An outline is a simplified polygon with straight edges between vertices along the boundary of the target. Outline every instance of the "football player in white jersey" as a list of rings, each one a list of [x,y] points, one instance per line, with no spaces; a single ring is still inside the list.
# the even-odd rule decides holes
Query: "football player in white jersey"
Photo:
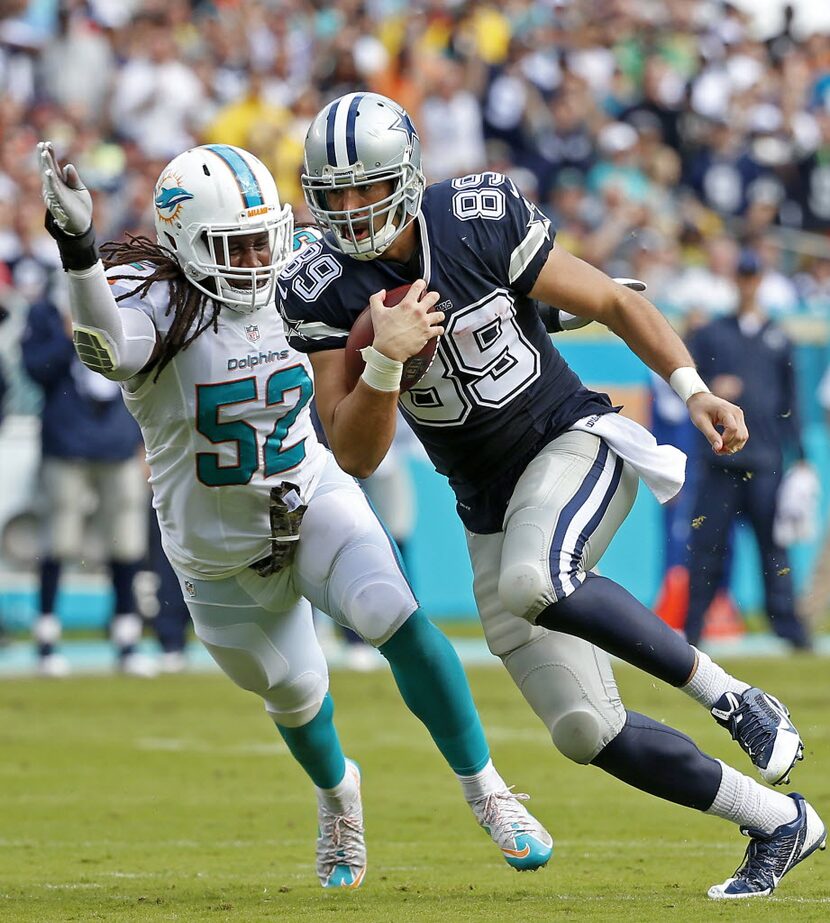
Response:
[[[551,856],[553,841],[496,772],[461,665],[447,638],[423,615],[399,566],[395,550],[354,480],[343,472],[315,437],[308,408],[314,390],[307,358],[289,348],[273,300],[277,273],[291,253],[293,220],[264,164],[247,152],[227,145],[207,145],[180,154],[163,170],[154,191],[157,242],[140,237],[106,248],[107,269],[99,258],[94,239],[91,198],[73,166],[60,167],[50,142],[41,142],[39,152],[48,228],[57,242],[68,275],[75,346],[86,366],[122,384],[124,399],[143,430],[164,548],[178,575],[199,638],[225,673],[238,685],[259,695],[288,747],[316,786],[318,810],[317,872],[323,887],[358,888],[366,870],[359,769],[344,756],[333,723],[326,664],[312,626],[311,603],[356,632],[387,657],[406,705],[422,720],[460,781],[465,798],[510,865],[522,870],[541,867]]]
[[[647,716],[625,709],[618,694],[608,652],[683,690],[707,709],[744,749],[766,782],[783,783],[804,750],[799,734],[779,700],[730,675],[678,635],[617,583],[591,572],[631,507],[640,477],[665,501],[682,486],[684,457],[617,413],[607,396],[587,389],[551,343],[538,314],[537,300],[605,324],[676,390],[716,454],[737,453],[748,439],[741,409],[709,393],[683,344],[652,304],[556,245],[549,220],[503,175],[489,171],[425,186],[418,133],[405,109],[379,94],[354,92],[330,102],[312,121],[306,139],[303,187],[309,211],[326,234],[280,274],[280,303],[291,344],[311,355],[316,376],[317,406],[331,447],[345,469],[364,478],[376,468],[391,444],[399,405],[439,471],[448,477],[466,530],[483,633],[564,755],[580,764],[591,764],[647,793],[733,821],[752,837],[745,861],[735,875],[708,890],[712,899],[744,899],[769,895],[791,868],[825,844],[827,829],[802,795],[783,796],[700,751],[690,738]],[[375,340],[364,348],[365,369],[353,389],[344,370],[348,332],[368,302]],[[404,362],[438,336],[434,362],[413,389],[400,393]],[[407,283],[411,286],[402,302],[387,307],[384,294]]]

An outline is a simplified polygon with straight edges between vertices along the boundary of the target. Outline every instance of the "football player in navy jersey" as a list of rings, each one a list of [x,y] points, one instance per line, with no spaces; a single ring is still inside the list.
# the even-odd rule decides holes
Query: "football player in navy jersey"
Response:
[[[308,208],[326,235],[291,261],[280,277],[280,302],[291,345],[311,355],[319,413],[338,462],[353,475],[365,478],[380,463],[392,440],[398,404],[439,471],[449,479],[467,535],[477,604],[489,647],[502,661],[562,753],[576,762],[597,766],[643,791],[738,823],[752,838],[745,862],[733,876],[708,891],[713,899],[769,895],[787,871],[826,842],[825,826],[802,795],[783,796],[700,751],[689,737],[622,706],[607,654],[615,655],[682,689],[709,710],[740,744],[768,783],[785,782],[804,746],[780,701],[729,674],[678,635],[614,581],[590,573],[632,505],[640,478],[664,502],[682,486],[685,459],[676,449],[658,446],[648,431],[617,414],[607,396],[587,389],[551,344],[535,307],[538,301],[605,324],[682,396],[691,418],[718,454],[738,452],[749,438],[740,408],[709,393],[680,338],[651,303],[555,245],[551,223],[502,175],[486,172],[425,187],[418,135],[407,113],[391,100],[373,93],[353,93],[332,101],[314,118],[306,138],[303,186]],[[349,330],[367,303],[371,308],[375,341],[364,349],[365,371],[352,391],[345,373],[344,350]],[[403,362],[440,336],[432,367],[408,393],[399,393]],[[409,294],[394,308],[384,305],[385,292],[410,282]]]

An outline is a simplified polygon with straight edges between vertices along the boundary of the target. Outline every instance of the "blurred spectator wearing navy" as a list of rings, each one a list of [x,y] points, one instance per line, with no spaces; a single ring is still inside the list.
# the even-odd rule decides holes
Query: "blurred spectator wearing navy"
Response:
[[[34,633],[41,675],[64,676],[69,670],[69,661],[57,650],[62,630],[55,607],[62,565],[71,561],[85,561],[85,519],[89,509],[88,498],[94,498],[114,593],[114,613],[110,623],[110,634],[120,671],[143,676],[154,673],[152,662],[136,650],[142,631],[142,620],[136,612],[133,582],[147,552],[147,516],[149,492],[139,429],[122,402],[119,385],[87,370],[78,359],[70,335],[69,313],[59,309],[60,289],[32,305],[20,345],[26,372],[42,387],[41,434],[41,468],[44,523],[44,549],[40,562],[40,616],[35,620]]]
[[[830,608],[830,529],[825,523],[825,533],[819,549],[814,560],[812,572],[802,600],[802,613],[807,623],[813,626],[826,627],[826,621]],[[828,366],[819,384],[816,396],[818,402],[824,413],[826,423],[830,428],[830,366]]]
[[[180,583],[163,550],[156,512],[151,510],[149,517],[149,566],[158,579],[156,594],[158,609],[152,624],[162,650],[158,669],[163,673],[180,673],[187,669],[186,649],[188,638],[188,630],[191,622],[190,615],[183,597]]]
[[[5,408],[5,399],[7,388],[6,380],[4,376],[2,364],[0,364],[0,427],[2,427]],[[6,635],[2,614],[3,614],[0,610],[0,643],[4,642]],[[0,304],[0,325],[7,319],[8,314],[4,307]]]
[[[703,378],[715,394],[742,405],[751,437],[743,451],[734,457],[697,453],[697,494],[693,509],[690,542],[690,598],[685,630],[690,642],[697,645],[703,628],[704,615],[721,581],[732,526],[738,514],[748,519],[758,542],[764,586],[766,613],[776,634],[798,649],[810,648],[810,638],[796,614],[794,588],[788,552],[775,533],[776,511],[786,458],[803,470],[806,466],[800,432],[792,347],[784,332],[763,314],[757,296],[764,269],[756,251],[742,251],[737,268],[738,300],[737,313],[717,319],[696,331],[689,346]]]

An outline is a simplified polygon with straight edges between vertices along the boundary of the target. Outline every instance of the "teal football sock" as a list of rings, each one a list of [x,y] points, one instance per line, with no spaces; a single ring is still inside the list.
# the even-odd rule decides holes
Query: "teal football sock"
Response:
[[[346,764],[337,733],[333,723],[334,704],[328,692],[317,715],[308,723],[299,727],[287,727],[276,724],[277,728],[293,756],[318,788],[332,789],[341,782],[345,774]]]
[[[418,609],[392,637],[378,649],[389,662],[396,682],[406,705],[424,723],[440,751],[457,775],[471,775],[480,771],[489,761],[489,749],[460,660],[448,639]]]

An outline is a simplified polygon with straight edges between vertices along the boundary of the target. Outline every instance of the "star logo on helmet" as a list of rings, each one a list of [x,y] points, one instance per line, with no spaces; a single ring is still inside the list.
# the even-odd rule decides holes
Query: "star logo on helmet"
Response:
[[[160,177],[155,191],[154,204],[160,220],[168,224],[172,224],[180,213],[185,201],[193,199],[194,195],[181,186],[181,177],[171,172],[167,172]]]
[[[411,147],[414,139],[419,139],[416,129],[408,113],[404,110],[400,110],[396,115],[396,121],[390,126],[389,130],[399,131],[403,131],[407,136],[409,146]]]

